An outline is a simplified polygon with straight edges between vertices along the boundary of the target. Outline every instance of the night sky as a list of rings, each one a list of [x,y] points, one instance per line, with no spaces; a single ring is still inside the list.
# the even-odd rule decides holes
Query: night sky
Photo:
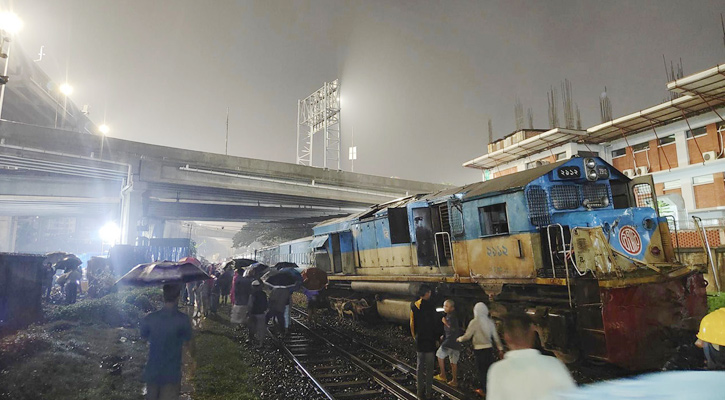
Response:
[[[460,167],[465,161],[485,153],[488,118],[492,118],[497,138],[515,130],[514,99],[533,109],[535,127],[548,128],[546,90],[569,78],[585,128],[599,123],[599,96],[606,85],[616,117],[659,103],[666,97],[663,55],[669,60],[683,60],[685,75],[725,62],[720,13],[725,11],[723,1],[369,1],[93,0],[4,0],[4,5],[14,10],[25,22],[17,42],[31,55],[45,45],[45,57],[38,64],[57,82],[67,81],[74,86],[73,102],[90,105],[91,117],[98,125],[105,120],[112,130],[109,136],[218,153],[224,153],[226,108],[230,108],[230,155],[295,162],[297,99],[303,98],[326,82],[340,77],[342,87],[343,169],[350,170],[346,155],[353,126],[358,150],[355,172],[459,184],[480,179],[479,172]]]

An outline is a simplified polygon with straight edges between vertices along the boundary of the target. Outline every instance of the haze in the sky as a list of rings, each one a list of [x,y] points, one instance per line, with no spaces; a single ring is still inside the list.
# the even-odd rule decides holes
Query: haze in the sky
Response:
[[[79,105],[90,104],[91,118],[99,124],[106,120],[113,137],[219,153],[225,152],[226,111],[229,107],[229,154],[289,162],[295,162],[297,102],[326,82],[340,77],[342,90],[343,170],[351,169],[346,157],[353,127],[358,154],[355,172],[436,182],[465,183],[480,179],[480,173],[460,166],[465,161],[485,153],[488,118],[492,118],[497,138],[515,130],[514,105],[516,98],[533,110],[535,127],[548,128],[547,90],[568,78],[585,128],[599,123],[599,97],[606,85],[615,118],[659,103],[666,97],[664,60],[683,60],[685,75],[725,62],[720,13],[725,11],[723,0],[673,1],[389,1],[75,0],[4,0],[25,22],[18,41],[30,55],[44,46],[45,55],[39,65],[58,82],[68,81],[75,89],[72,100]]]

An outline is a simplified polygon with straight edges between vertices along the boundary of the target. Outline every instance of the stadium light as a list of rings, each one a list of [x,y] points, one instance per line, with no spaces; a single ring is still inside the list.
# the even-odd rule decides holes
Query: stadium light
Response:
[[[15,13],[6,11],[4,12],[0,12],[0,29],[4,30],[7,34],[13,35],[20,31],[23,26],[23,22]]]
[[[65,83],[61,85],[59,89],[62,94],[66,96],[70,96],[73,92],[73,88],[70,84],[66,83]]]

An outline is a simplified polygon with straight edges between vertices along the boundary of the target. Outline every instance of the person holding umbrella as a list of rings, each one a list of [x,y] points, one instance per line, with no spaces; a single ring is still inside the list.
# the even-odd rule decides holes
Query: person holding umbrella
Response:
[[[148,314],[140,323],[140,337],[149,341],[149,351],[143,377],[147,385],[146,400],[157,400],[178,399],[180,394],[181,376],[182,346],[192,338],[192,326],[189,316],[179,311],[177,307],[179,298],[182,288],[182,284],[167,284],[163,286],[164,305],[161,310]]]
[[[149,340],[149,353],[143,376],[147,386],[146,400],[178,399],[180,393],[182,346],[192,338],[192,327],[190,317],[178,310],[178,300],[185,283],[207,280],[212,278],[197,264],[187,259],[178,263],[165,261],[138,265],[115,283],[136,286],[144,286],[163,285],[164,305],[161,310],[148,314],[140,323],[140,337]]]

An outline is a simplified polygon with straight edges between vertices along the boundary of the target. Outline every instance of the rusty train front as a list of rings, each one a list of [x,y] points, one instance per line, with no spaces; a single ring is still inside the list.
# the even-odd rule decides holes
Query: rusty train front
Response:
[[[434,284],[439,298],[454,298],[463,306],[458,309],[467,310],[477,301],[487,301],[495,319],[513,311],[527,312],[534,318],[540,346],[568,362],[584,357],[636,370],[658,368],[675,345],[676,340],[693,332],[707,310],[703,270],[677,261],[666,219],[659,216],[651,177],[629,179],[599,157],[578,157],[490,180],[431,194],[412,196],[374,207],[364,212],[317,225],[311,238],[265,251],[265,262],[304,260],[330,272],[331,286],[371,297],[381,317],[398,320],[407,319],[409,302],[421,283]]]

